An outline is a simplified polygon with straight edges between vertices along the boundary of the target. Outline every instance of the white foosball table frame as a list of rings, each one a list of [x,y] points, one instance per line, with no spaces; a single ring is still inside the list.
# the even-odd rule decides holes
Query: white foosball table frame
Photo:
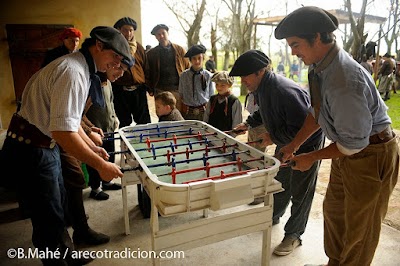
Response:
[[[263,232],[261,265],[269,265],[270,258],[273,205],[273,194],[282,191],[281,184],[274,179],[279,169],[280,164],[278,160],[234,139],[230,136],[201,121],[179,121],[180,124],[193,123],[218,133],[216,138],[225,138],[228,144],[237,143],[241,149],[249,150],[253,157],[264,155],[264,166],[270,166],[266,169],[247,173],[243,175],[229,178],[229,182],[222,180],[212,180],[202,181],[186,184],[167,184],[158,180],[157,176],[151,173],[130,144],[124,132],[128,127],[123,128],[119,131],[121,138],[121,150],[128,149],[132,152],[121,157],[121,167],[136,167],[140,165],[142,169],[133,171],[125,172],[122,182],[122,195],[125,230],[126,235],[130,235],[129,215],[127,193],[127,186],[141,184],[147,192],[151,201],[151,208],[150,221],[152,250],[158,254],[161,251],[180,251],[195,248],[239,236],[261,231]],[[163,216],[169,216],[203,209],[204,218],[160,230],[159,213]],[[264,197],[264,206],[237,211],[208,218],[208,209],[216,211],[249,203],[259,197]],[[164,126],[174,124],[178,122],[164,122],[156,124]],[[135,128],[150,127],[155,124],[134,126]],[[153,265],[160,265],[160,259],[153,259]]]

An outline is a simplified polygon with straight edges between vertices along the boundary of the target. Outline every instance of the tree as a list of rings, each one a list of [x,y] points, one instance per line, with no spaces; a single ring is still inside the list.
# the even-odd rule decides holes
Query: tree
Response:
[[[181,0],[163,0],[164,3],[168,8],[174,14],[186,36],[187,40],[187,47],[189,48],[193,45],[200,43],[200,32],[202,20],[206,5],[206,0],[189,1]]]
[[[389,11],[387,23],[387,31],[385,35],[384,36],[385,41],[387,45],[387,52],[391,54],[391,49],[392,45],[395,40],[397,41],[397,39],[399,35],[399,29],[398,25],[400,13],[399,15],[399,4],[397,0],[390,0],[390,4],[391,8],[387,11]],[[396,45],[396,52],[397,50],[397,43]]]
[[[351,50],[351,54],[355,60],[361,61],[361,48],[364,44],[367,37],[367,35],[364,35],[365,15],[366,14],[367,0],[363,0],[361,9],[360,14],[360,18],[356,21],[353,15],[351,0],[344,0],[345,8],[348,12],[352,35],[347,43],[344,44],[344,49],[347,51]]]

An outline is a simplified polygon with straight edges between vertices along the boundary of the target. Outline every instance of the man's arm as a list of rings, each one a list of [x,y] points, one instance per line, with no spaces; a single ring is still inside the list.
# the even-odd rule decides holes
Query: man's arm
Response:
[[[61,147],[68,153],[80,161],[84,162],[98,171],[102,179],[106,181],[109,181],[117,177],[122,177],[123,175],[119,168],[116,164],[106,161],[90,148],[85,142],[80,135],[82,133],[67,131],[52,131],[52,136]]]
[[[281,161],[283,161],[284,162],[293,158],[294,154],[306,140],[314,134],[320,127],[315,121],[315,119],[311,113],[309,113],[306,118],[303,124],[303,125],[296,135],[294,139],[287,145],[280,149],[279,153],[281,157]]]

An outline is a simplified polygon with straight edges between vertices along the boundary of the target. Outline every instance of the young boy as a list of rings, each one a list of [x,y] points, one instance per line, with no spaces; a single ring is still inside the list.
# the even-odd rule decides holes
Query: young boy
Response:
[[[172,93],[168,91],[167,91],[159,93],[155,97],[155,101],[156,113],[159,118],[159,122],[164,121],[179,121],[184,120],[180,112],[176,107],[176,99]]]
[[[223,131],[227,131],[231,130],[237,126],[238,124],[242,123],[242,107],[240,102],[238,98],[231,93],[230,88],[233,86],[234,78],[229,76],[228,71],[220,71],[222,72],[217,72],[212,76],[211,81],[215,82],[218,94],[212,96],[207,104],[203,119],[203,121]]]
[[[181,75],[179,81],[179,92],[182,102],[182,115],[187,120],[198,120],[202,121],[206,104],[214,93],[215,89],[215,85],[211,80],[212,73],[205,69],[203,69],[204,59],[206,48],[202,44],[198,45],[193,45],[184,56],[189,58],[191,64],[190,68],[185,70]]]

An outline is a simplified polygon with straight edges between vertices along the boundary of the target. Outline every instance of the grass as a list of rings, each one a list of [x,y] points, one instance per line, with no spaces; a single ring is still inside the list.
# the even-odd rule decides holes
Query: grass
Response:
[[[400,91],[396,94],[395,95],[392,91],[391,94],[391,98],[385,102],[389,109],[388,110],[388,114],[392,121],[392,127],[397,130],[400,130]],[[238,97],[241,103],[244,104],[245,96],[246,95],[242,95]]]
[[[396,94],[395,95],[392,91],[391,94],[391,98],[385,102],[389,109],[388,110],[388,114],[392,120],[392,127],[395,129],[400,130],[400,91]]]

